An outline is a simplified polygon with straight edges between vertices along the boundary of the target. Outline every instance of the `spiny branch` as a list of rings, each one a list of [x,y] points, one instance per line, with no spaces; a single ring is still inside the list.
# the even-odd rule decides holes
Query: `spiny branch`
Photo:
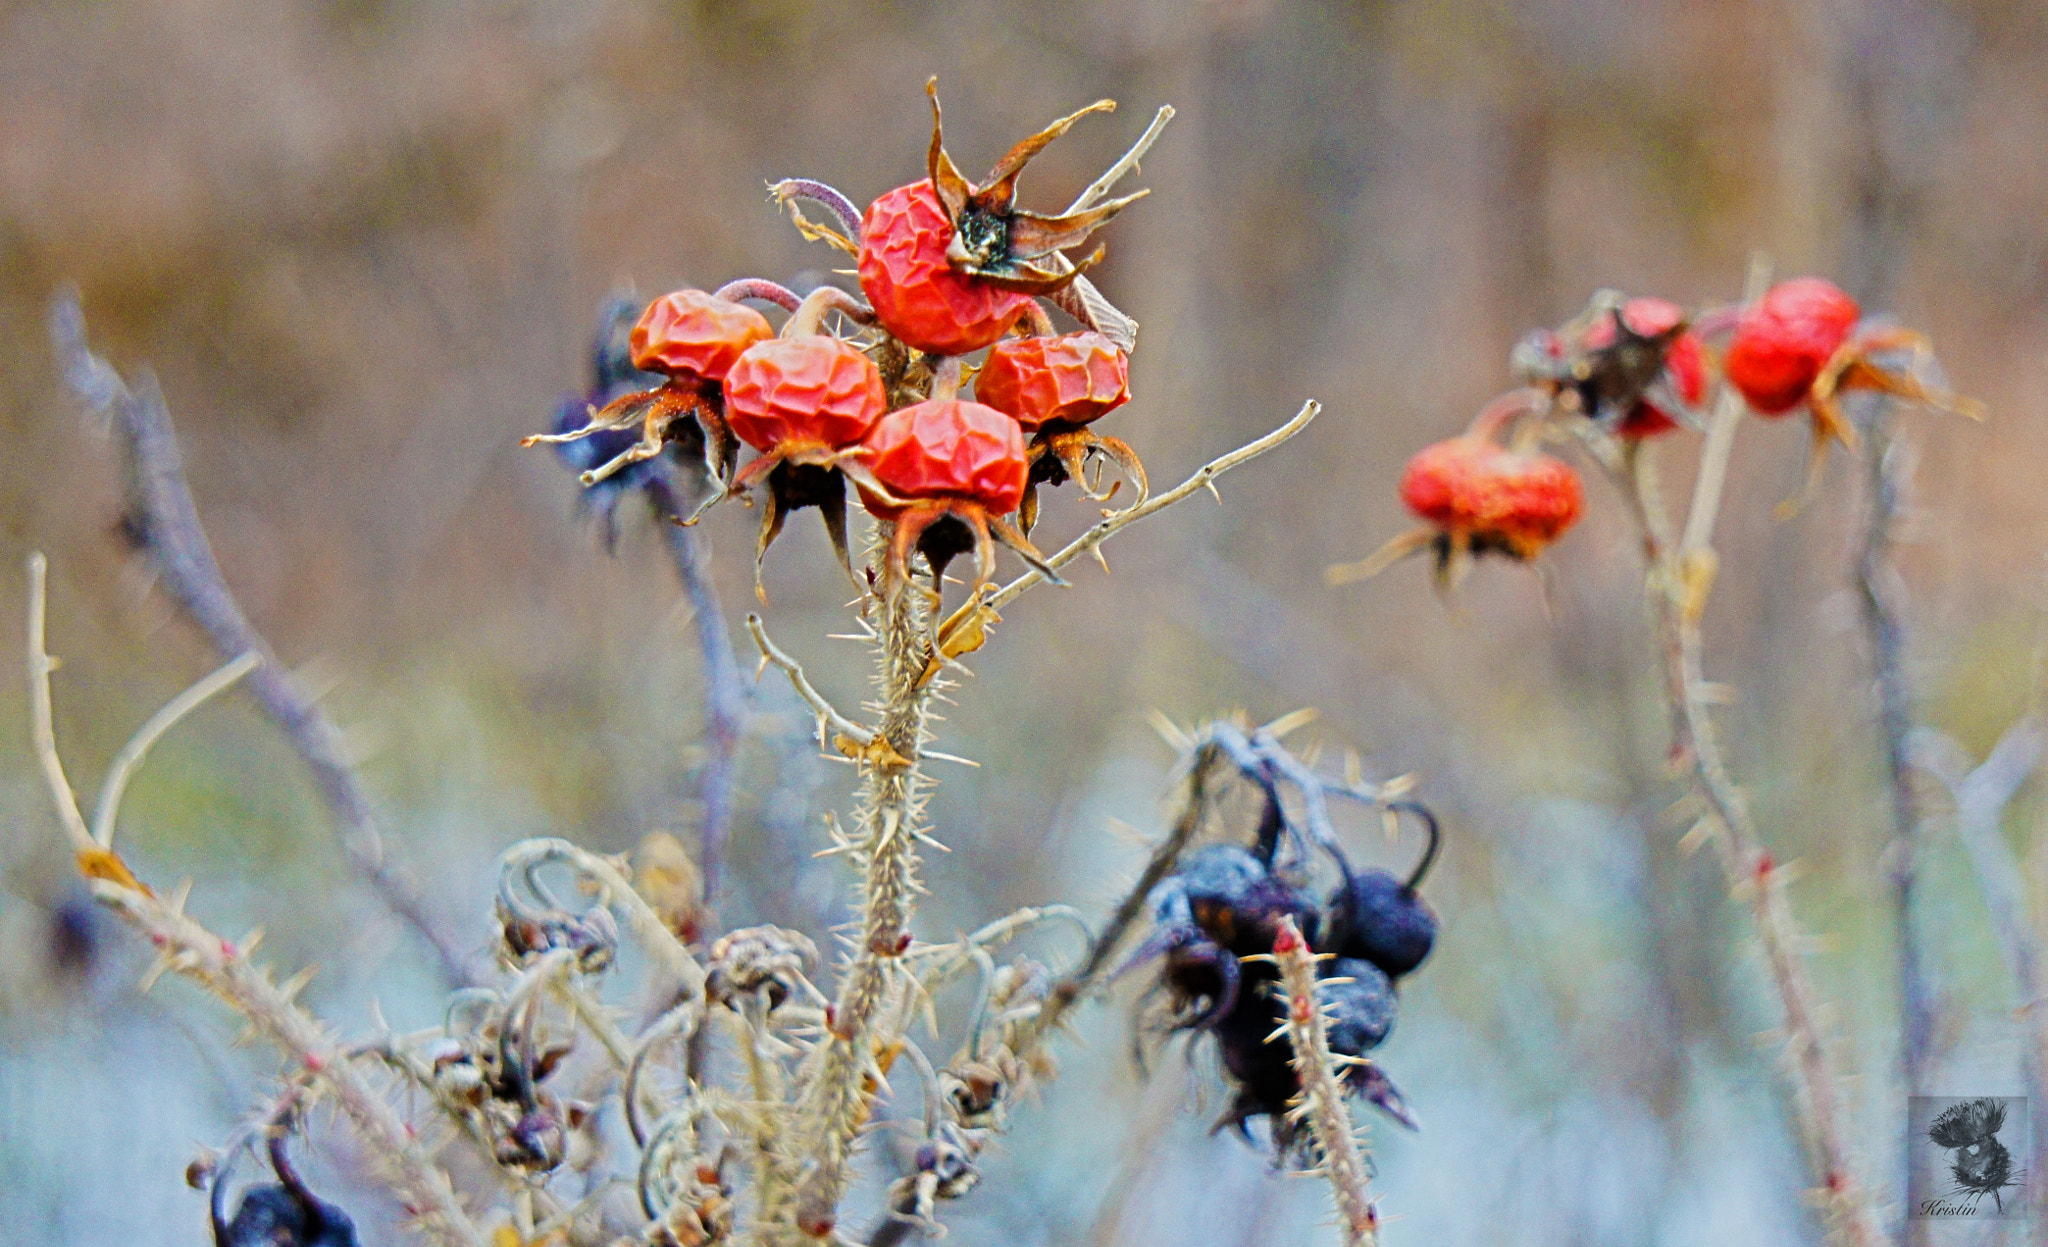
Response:
[[[1818,1018],[1819,1001],[1801,950],[1806,945],[1785,897],[1786,877],[1762,843],[1744,797],[1728,771],[1710,713],[1710,687],[1703,672],[1699,622],[1717,565],[1711,545],[1712,515],[1717,512],[1728,450],[1746,409],[1739,395],[1729,388],[1718,402],[1682,546],[1673,549],[1649,501],[1655,494],[1655,471],[1646,457],[1603,456],[1603,462],[1634,467],[1634,473],[1614,472],[1616,485],[1631,497],[1631,509],[1644,524],[1642,537],[1651,568],[1650,599],[1663,643],[1666,689],[1679,700],[1674,710],[1686,733],[1673,752],[1689,762],[1694,787],[1708,811],[1699,828],[1716,842],[1733,893],[1744,901],[1756,927],[1784,1017],[1801,1132],[1820,1173],[1820,1199],[1830,1215],[1832,1236],[1851,1247],[1867,1247],[1884,1242],[1871,1215],[1867,1193],[1853,1173],[1839,1102],[1839,1081]]]
[[[1108,514],[1043,562],[1054,572],[1099,547],[1119,530],[1162,510],[1205,488],[1214,492],[1214,480],[1226,472],[1281,445],[1308,426],[1322,409],[1319,402],[1309,399],[1291,419],[1266,434],[1207,463],[1178,486],[1151,497],[1141,505]],[[974,647],[958,644],[974,626],[995,622],[999,610],[1033,587],[1047,582],[1045,574],[1034,567],[991,593],[977,593],[947,618],[939,628],[940,650],[951,657]]]
[[[1329,1048],[1326,1011],[1317,1001],[1315,959],[1291,916],[1282,918],[1272,954],[1280,969],[1285,1011],[1284,1029],[1292,1049],[1292,1064],[1301,1089],[1290,1113],[1310,1122],[1321,1170],[1331,1185],[1345,1234],[1346,1247],[1377,1247],[1379,1218],[1368,1189],[1369,1171],[1359,1129],[1351,1117],[1337,1057]]]
[[[49,679],[56,662],[46,652],[46,562],[38,553],[31,558],[27,667],[31,691],[33,739],[53,804],[79,852],[94,895],[145,934],[160,952],[148,982],[168,971],[186,976],[212,991],[273,1042],[306,1077],[331,1091],[342,1111],[370,1145],[366,1150],[425,1230],[446,1247],[484,1247],[484,1238],[459,1203],[447,1173],[434,1163],[406,1123],[359,1071],[322,1023],[293,1000],[302,979],[280,987],[252,962],[253,939],[239,945],[211,932],[184,912],[185,890],[165,899],[136,879],[118,857],[91,837],[57,754]],[[196,687],[180,700],[197,705]]]

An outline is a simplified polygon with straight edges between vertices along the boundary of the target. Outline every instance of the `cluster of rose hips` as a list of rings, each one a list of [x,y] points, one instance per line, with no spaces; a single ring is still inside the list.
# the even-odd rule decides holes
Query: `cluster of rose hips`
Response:
[[[685,524],[722,497],[765,493],[758,549],[763,556],[792,510],[817,506],[843,564],[848,480],[869,514],[894,526],[879,580],[886,593],[908,582],[911,552],[922,553],[936,589],[951,558],[974,552],[977,584],[993,576],[995,539],[1049,573],[1028,537],[1037,515],[1036,488],[1075,479],[1092,498],[1108,498],[1087,475],[1092,460],[1113,462],[1144,498],[1144,471],[1127,445],[1088,426],[1127,400],[1131,326],[1080,275],[1103,255],[1100,249],[1076,265],[1065,257],[1139,194],[1048,217],[1015,207],[1016,182],[1029,160],[1082,116],[1114,106],[1104,101],[1060,120],[1013,148],[979,185],[962,178],[944,149],[935,84],[928,84],[934,118],[927,177],[884,193],[859,215],[839,192],[815,182],[784,182],[776,188],[804,232],[855,254],[861,298],[828,284],[799,297],[773,282],[745,278],[710,292],[688,288],[656,298],[630,327],[627,363],[647,381],[625,389],[621,368],[604,363],[582,418],[526,441],[590,446],[574,453],[586,486],[599,487],[663,457],[702,464],[709,487]],[[808,222],[793,207],[799,199],[819,203],[837,215],[842,232]],[[1077,332],[1058,333],[1042,297],[1080,322]],[[780,307],[789,314],[779,331],[750,302]],[[758,452],[743,468],[737,463],[741,443]],[[964,357],[987,350],[977,368]],[[973,399],[959,396],[972,375]]]
[[[1812,470],[1816,477],[1830,440],[1854,448],[1858,433],[1840,409],[1844,392],[1865,389],[1974,415],[1976,404],[1938,389],[1924,378],[1932,360],[1925,336],[1865,320],[1856,301],[1825,279],[1804,277],[1778,283],[1749,305],[1709,310],[1695,318],[1669,300],[1601,292],[1573,322],[1527,334],[1511,354],[1511,369],[1523,386],[1488,403],[1464,434],[1426,447],[1409,461],[1399,486],[1403,503],[1427,525],[1397,538],[1364,562],[1331,569],[1333,582],[1363,578],[1412,553],[1432,553],[1441,585],[1453,584],[1474,556],[1494,554],[1531,560],[1576,523],[1584,509],[1583,486],[1572,465],[1537,449],[1553,417],[1588,420],[1627,447],[1698,424],[1715,373],[1761,418],[1779,418],[1804,410],[1813,426]]]
[[[1388,808],[1417,816],[1427,831],[1427,848],[1406,879],[1378,869],[1356,871],[1338,846],[1325,843],[1341,878],[1320,901],[1296,868],[1275,865],[1287,821],[1276,791],[1268,788],[1253,843],[1218,842],[1197,849],[1147,897],[1154,928],[1125,968],[1160,959],[1159,985],[1168,997],[1167,1029],[1213,1036],[1235,1096],[1216,1128],[1233,1127],[1248,1139],[1251,1119],[1266,1117],[1280,1158],[1295,1154],[1303,1141],[1289,1112],[1300,1092],[1278,990],[1280,975],[1272,954],[1284,919],[1291,919],[1318,957],[1318,1003],[1328,1011],[1329,1046],[1337,1056],[1352,1059],[1342,1074],[1347,1085],[1410,1129],[1416,1125],[1397,1089],[1378,1064],[1363,1059],[1389,1037],[1398,1013],[1398,981],[1421,965],[1433,949],[1438,923],[1418,889],[1439,851],[1439,826],[1427,809],[1410,801],[1393,802]]]

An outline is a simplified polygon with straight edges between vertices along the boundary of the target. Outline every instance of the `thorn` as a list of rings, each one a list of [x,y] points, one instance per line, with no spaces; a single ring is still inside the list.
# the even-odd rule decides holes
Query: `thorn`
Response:
[[[1277,741],[1320,718],[1320,711],[1313,707],[1303,707],[1279,717],[1264,726],[1259,730],[1269,734]]]
[[[1168,746],[1177,752],[1185,752],[1192,746],[1193,739],[1158,708],[1150,708],[1147,713],[1147,720]]]

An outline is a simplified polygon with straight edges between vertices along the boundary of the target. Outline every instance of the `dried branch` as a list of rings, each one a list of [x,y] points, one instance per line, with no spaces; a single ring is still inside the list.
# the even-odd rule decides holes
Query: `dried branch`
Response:
[[[1214,480],[1226,472],[1281,445],[1308,426],[1321,410],[1321,403],[1309,399],[1291,419],[1261,437],[1207,463],[1179,485],[1132,508],[1107,515],[1043,562],[1053,572],[1094,550],[1121,529],[1166,508],[1205,488],[1214,493]],[[950,657],[972,650],[973,645],[960,645],[974,627],[983,627],[999,619],[998,611],[1034,586],[1046,582],[1046,575],[1034,567],[994,592],[973,596],[943,622],[939,630],[940,649]]]
[[[180,720],[258,666],[262,659],[253,652],[247,652],[202,679],[175,697],[144,723],[123,747],[110,766],[95,804],[92,828],[93,839],[103,848],[111,848],[119,806],[128,781],[144,760],[149,749]]]
[[[1172,105],[1161,105],[1151,122],[1130,148],[1070,204],[1064,215],[1074,215],[1092,206],[1106,196],[1122,178],[1136,171],[1143,158],[1176,114]]]
[[[1991,925],[2016,986],[2016,1012],[2023,1034],[2022,1069],[2031,1097],[2048,1104],[2048,984],[2038,926],[2029,901],[2025,870],[2003,834],[2003,818],[2013,798],[2039,766],[2048,738],[2039,719],[2029,716],[2009,727],[1981,764],[1971,769],[1965,752],[1953,739],[1927,728],[1915,729],[1907,745],[1911,763],[1936,777],[1951,791],[1956,807],[1956,826],[1984,896]],[[2036,1131],[2031,1172],[2048,1172],[2048,1137]],[[2035,1194],[2036,1213],[2040,1216],[2048,1197]]]
[[[647,485],[649,501],[691,611],[691,623],[698,645],[704,690],[704,734],[709,754],[698,782],[702,807],[698,860],[706,906],[715,906],[723,879],[739,771],[739,753],[750,719],[749,699],[699,531],[671,522],[670,517],[683,513],[665,480],[656,476]]]
[[[873,732],[847,717],[835,707],[812,685],[800,664],[771,641],[758,614],[750,613],[747,618],[748,629],[761,653],[763,666],[773,665],[785,672],[795,692],[815,713],[817,724],[817,738],[821,748],[831,749],[833,738],[843,737],[864,746],[873,739]]]
[[[1937,1027],[1939,1003],[1930,973],[1915,904],[1923,811],[1911,777],[1912,696],[1904,667],[1906,592],[1890,556],[1909,481],[1908,452],[1894,441],[1893,404],[1879,396],[1866,405],[1870,414],[1863,427],[1863,458],[1869,495],[1856,576],[1862,618],[1878,699],[1878,724],[1885,758],[1893,836],[1887,851],[1897,945],[1901,1021],[1900,1052],[1905,1094],[1910,1097],[1929,1095],[1931,1049]],[[1928,1159],[1909,1123],[1902,1144],[1908,1189],[1923,1189],[1915,1179],[1926,1172]]]
[[[1714,467],[1715,458],[1723,465],[1745,408],[1732,389],[1723,392],[1713,417],[1701,479],[1712,487],[1696,489],[1683,546],[1673,550],[1656,524],[1646,522],[1641,536],[1650,565],[1650,598],[1663,642],[1666,688],[1680,699],[1674,708],[1683,723],[1693,786],[1708,810],[1699,828],[1717,844],[1733,894],[1745,902],[1762,944],[1769,976],[1783,1011],[1801,1133],[1819,1172],[1819,1199],[1829,1215],[1831,1237],[1852,1247],[1870,1247],[1883,1241],[1872,1216],[1866,1192],[1853,1173],[1839,1102],[1839,1081],[1818,1018],[1818,999],[1801,951],[1806,945],[1784,893],[1786,879],[1760,838],[1743,794],[1729,774],[1711,718],[1709,685],[1703,673],[1699,622],[1716,564],[1710,541],[1725,471]],[[1616,486],[1631,497],[1631,510],[1643,521],[1653,514],[1655,470],[1646,455],[1633,460],[1634,474],[1613,473]],[[1626,462],[1619,457],[1603,456],[1603,463]]]
[[[99,845],[80,811],[74,790],[67,779],[56,743],[49,676],[58,664],[46,653],[46,592],[47,562],[39,551],[28,559],[29,585],[29,610],[27,630],[27,666],[31,705],[32,746],[55,808],[75,851],[82,855],[93,852]]]
[[[358,775],[347,759],[338,728],[299,687],[237,605],[211,550],[182,470],[181,456],[163,395],[146,372],[132,390],[108,363],[88,351],[82,312],[74,292],[64,292],[53,305],[50,322],[55,348],[69,387],[90,410],[110,412],[120,446],[126,495],[125,532],[144,554],[174,602],[205,632],[224,661],[253,652],[263,661],[248,677],[249,689],[307,763],[326,802],[341,824],[340,844],[345,858],[385,905],[415,929],[433,951],[447,980],[458,985],[474,981],[459,943],[428,910],[417,884],[387,845]]]
[[[46,563],[40,554],[31,557],[27,666],[31,690],[33,736],[53,803],[79,850],[95,896],[140,930],[161,951],[145,982],[175,971],[209,989],[272,1041],[306,1078],[326,1088],[368,1144],[366,1152],[427,1234],[448,1247],[484,1247],[484,1238],[459,1203],[448,1175],[433,1162],[402,1118],[363,1077],[323,1023],[293,1000],[304,979],[279,987],[252,961],[253,939],[239,945],[212,932],[184,913],[185,891],[164,899],[139,881],[109,849],[96,843],[86,829],[57,753],[48,680],[56,662],[45,652]],[[179,700],[197,705],[198,685]],[[161,711],[156,721],[176,718]]]
[[[1317,1002],[1315,958],[1291,917],[1284,917],[1275,939],[1273,956],[1280,969],[1285,1008],[1284,1029],[1292,1048],[1292,1063],[1301,1089],[1289,1115],[1309,1122],[1315,1142],[1320,1172],[1330,1181],[1348,1247],[1377,1247],[1379,1219],[1368,1190],[1369,1164],[1363,1148],[1362,1129],[1352,1121],[1340,1069],[1340,1060],[1329,1048],[1326,1009]]]

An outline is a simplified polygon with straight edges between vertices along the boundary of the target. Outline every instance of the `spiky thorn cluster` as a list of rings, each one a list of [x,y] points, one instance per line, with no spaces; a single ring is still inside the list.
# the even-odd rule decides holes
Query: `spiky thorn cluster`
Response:
[[[1319,1172],[1330,1181],[1348,1247],[1377,1247],[1379,1218],[1369,1191],[1370,1165],[1363,1128],[1352,1121],[1346,1096],[1344,1068],[1371,1062],[1365,1057],[1342,1057],[1331,1051],[1328,1035],[1328,1009],[1317,1002],[1316,958],[1291,918],[1284,918],[1272,955],[1280,969],[1280,989],[1283,994],[1284,1033],[1291,1046],[1293,1064],[1301,1089],[1289,1117],[1310,1127]]]

